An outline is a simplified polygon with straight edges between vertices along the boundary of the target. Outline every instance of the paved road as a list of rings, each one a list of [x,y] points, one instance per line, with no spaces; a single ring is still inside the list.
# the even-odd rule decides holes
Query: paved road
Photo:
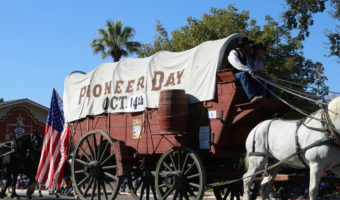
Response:
[[[32,197],[33,200],[76,200],[76,198],[71,197],[61,196],[60,198],[56,198],[56,196],[54,195],[48,195],[48,193],[47,191],[43,191],[43,197],[38,197],[37,191],[36,190]],[[117,196],[116,200],[133,200],[133,199],[130,195],[126,194],[121,194]],[[17,190],[17,193],[21,199],[26,199],[25,192],[25,190],[19,190],[21,189]],[[204,200],[211,200],[215,199],[211,193],[206,193]],[[14,200],[12,199],[7,197],[3,200]]]

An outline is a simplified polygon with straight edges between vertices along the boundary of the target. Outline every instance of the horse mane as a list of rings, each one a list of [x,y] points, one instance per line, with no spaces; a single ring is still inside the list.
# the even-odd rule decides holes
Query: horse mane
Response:
[[[340,97],[338,97],[334,99],[328,104],[328,110],[329,116],[332,122],[335,122],[337,118],[340,113]]]

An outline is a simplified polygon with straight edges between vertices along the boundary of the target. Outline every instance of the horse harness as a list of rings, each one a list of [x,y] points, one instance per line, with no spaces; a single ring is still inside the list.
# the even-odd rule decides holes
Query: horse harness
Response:
[[[320,122],[321,122],[323,128],[317,128],[308,126],[304,123],[307,118],[305,118],[297,122],[297,127],[295,133],[296,152],[286,158],[275,164],[277,166],[294,157],[294,156],[298,156],[299,159],[304,166],[307,168],[309,167],[303,158],[302,155],[305,151],[313,147],[328,143],[334,143],[340,146],[340,134],[338,130],[334,126],[331,121],[326,107],[324,107]],[[298,135],[298,131],[301,126],[305,126],[307,128],[311,130],[318,131],[324,133],[325,137],[303,148],[302,149],[299,140]],[[268,174],[268,164],[270,159],[275,159],[274,157],[270,156],[269,151],[269,143],[268,139],[269,135],[269,130],[272,123],[275,119],[274,119],[269,122],[266,133],[266,152],[255,152],[255,146],[256,142],[255,139],[256,129],[253,137],[253,141],[252,152],[247,153],[250,156],[262,156],[266,158],[266,162],[265,166],[264,175]],[[273,167],[269,167],[270,168],[274,168]]]
[[[0,155],[0,158],[4,157],[4,156],[12,154],[16,152],[17,152],[17,145],[16,138],[15,138],[10,141],[2,143],[0,143],[0,148],[2,147],[8,149],[9,151]],[[24,159],[30,157],[32,157],[32,152],[29,151],[29,148],[27,151]],[[33,144],[33,150],[36,150],[35,146]],[[22,160],[22,158],[21,157],[16,155],[18,158]],[[33,143],[33,138],[31,138],[31,143]]]

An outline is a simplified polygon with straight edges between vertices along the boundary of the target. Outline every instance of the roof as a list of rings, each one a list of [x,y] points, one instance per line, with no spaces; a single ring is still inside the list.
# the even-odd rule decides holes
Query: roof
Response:
[[[26,98],[22,99],[19,99],[15,100],[7,101],[0,103],[0,109],[3,108],[10,106],[12,106],[18,104],[27,103],[35,106],[47,111],[47,113],[49,109],[46,107],[31,100]]]

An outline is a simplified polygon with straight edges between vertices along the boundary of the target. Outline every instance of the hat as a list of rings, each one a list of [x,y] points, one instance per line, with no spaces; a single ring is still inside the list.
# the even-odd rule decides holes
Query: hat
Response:
[[[249,38],[247,37],[242,37],[244,38],[239,38],[237,46],[240,47],[247,44],[252,44],[255,42],[253,40],[249,40]]]
[[[263,43],[260,43],[252,45],[251,49],[252,48],[254,50],[261,50],[266,51],[267,47],[262,44]]]

